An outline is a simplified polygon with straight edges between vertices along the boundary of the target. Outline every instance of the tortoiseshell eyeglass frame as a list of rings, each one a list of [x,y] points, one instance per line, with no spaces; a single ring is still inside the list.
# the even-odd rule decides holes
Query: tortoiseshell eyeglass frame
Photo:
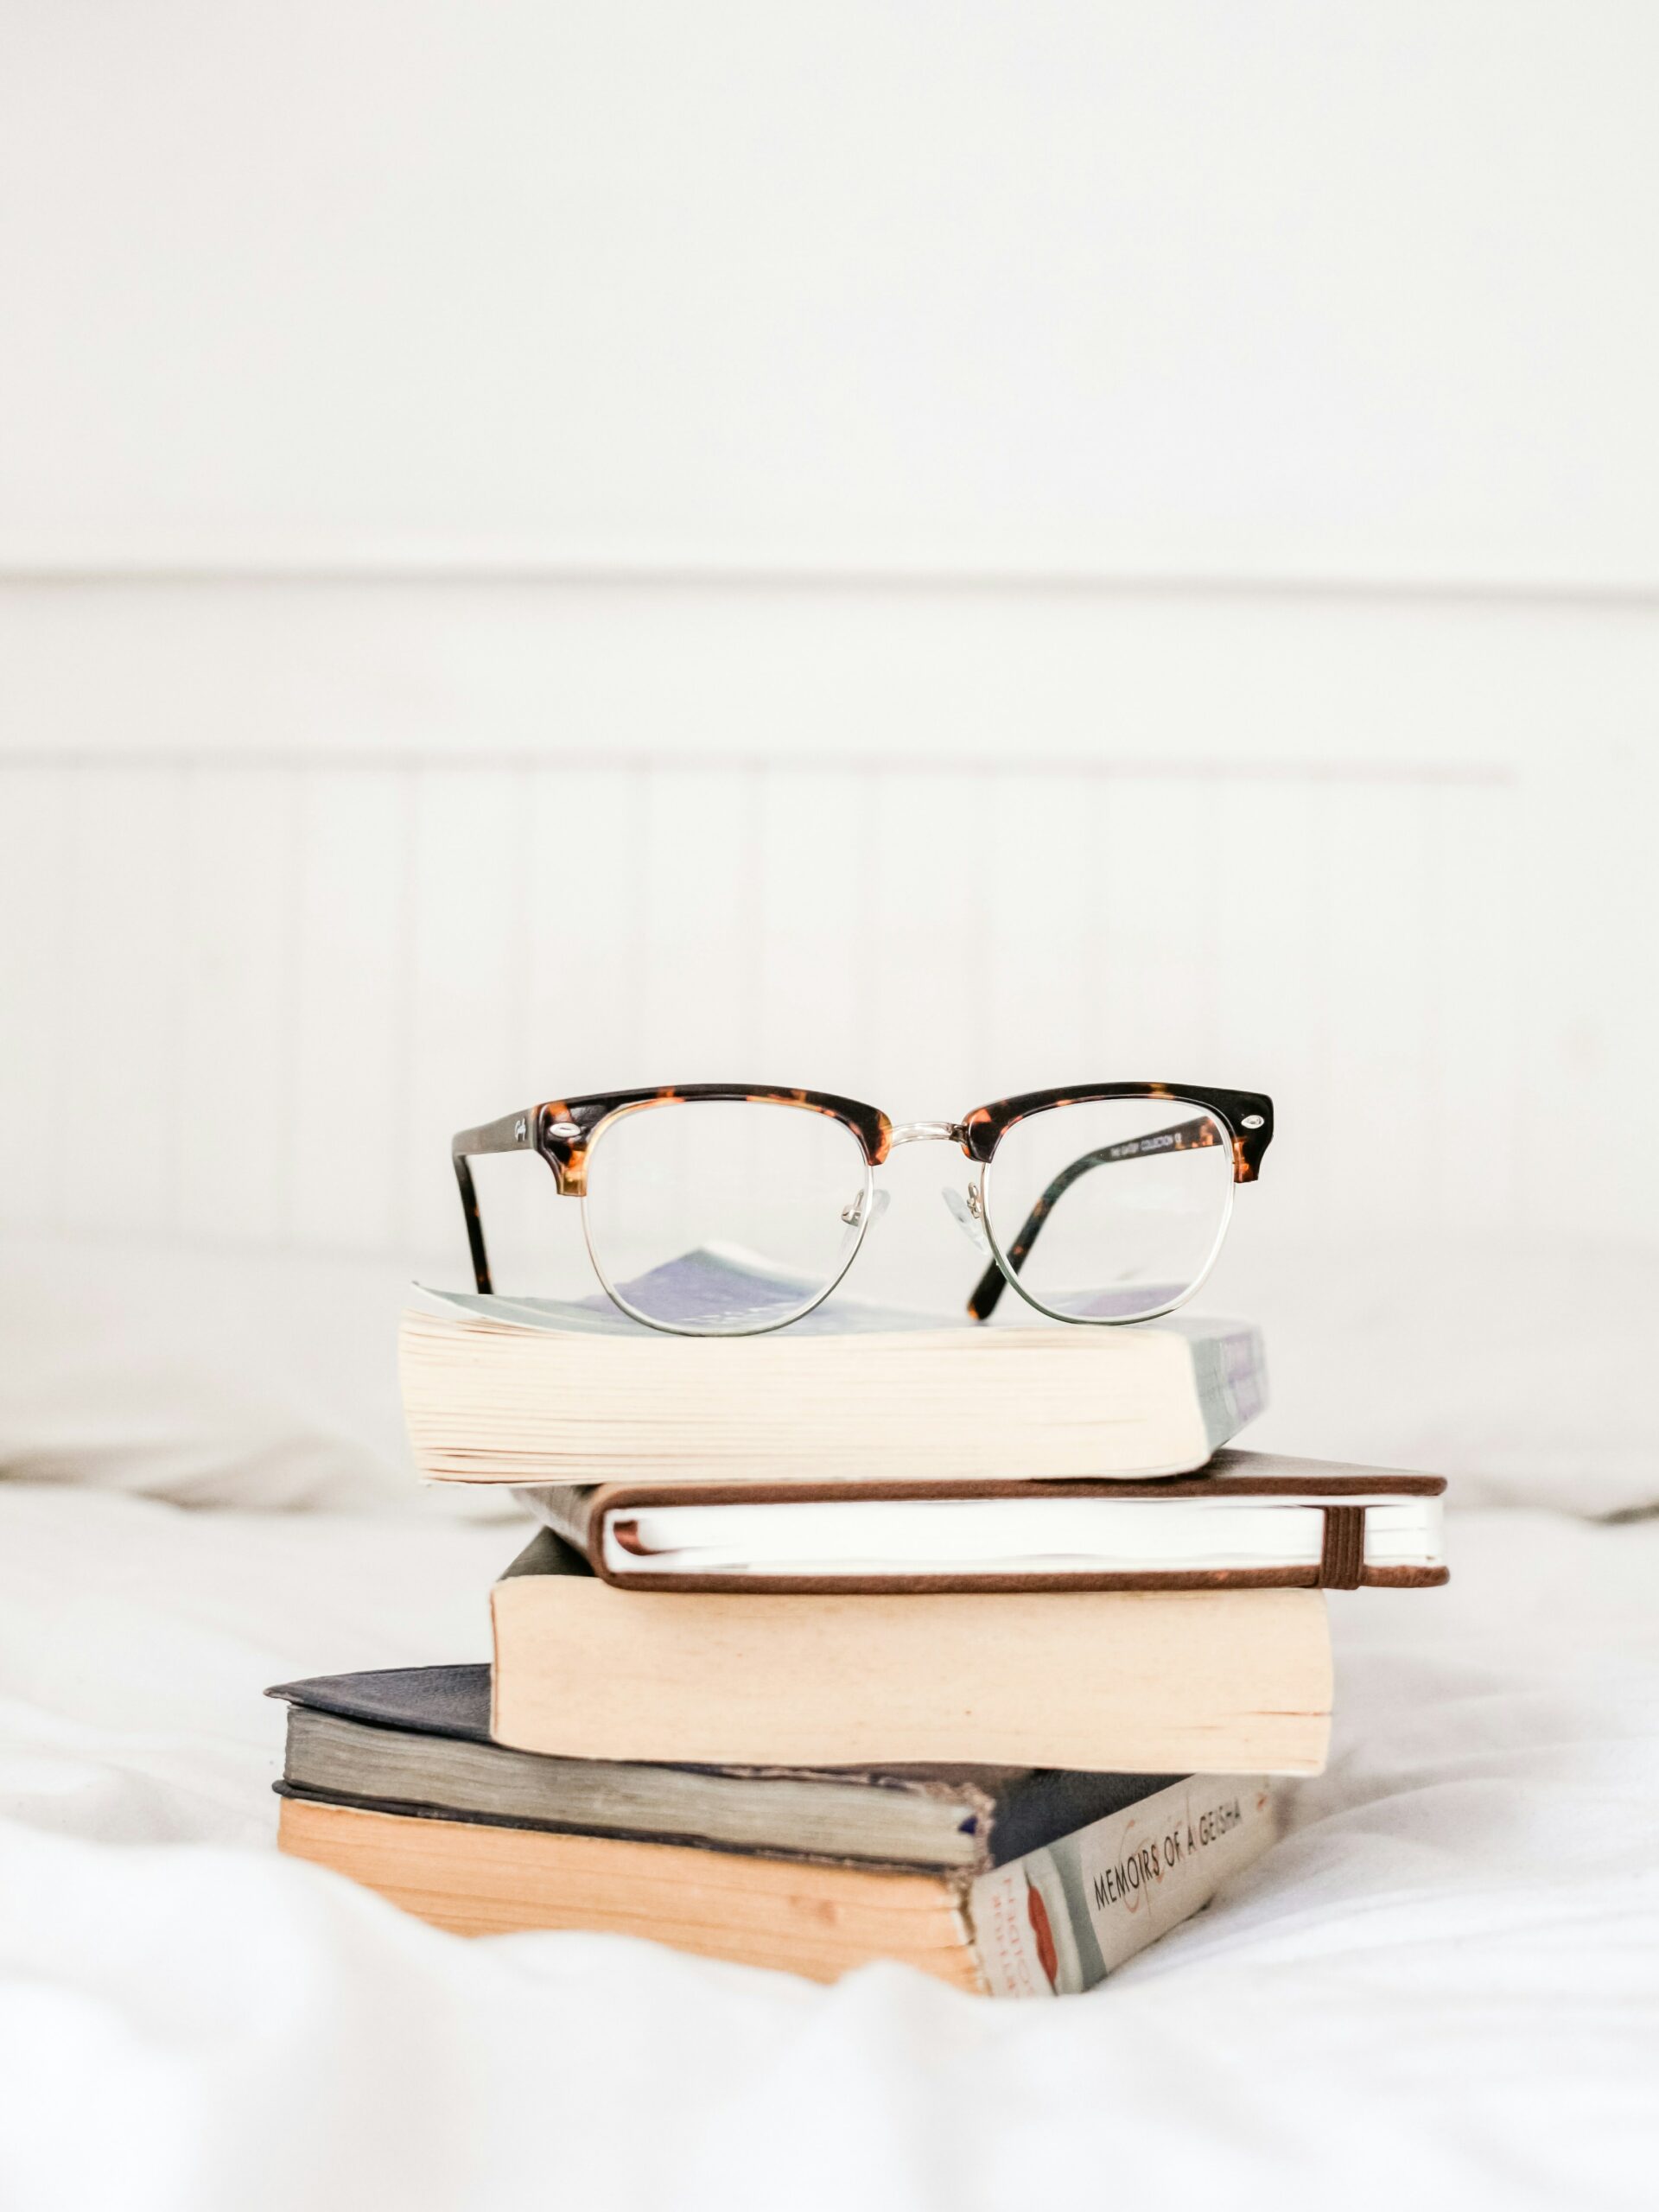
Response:
[[[1048,1312],[1020,1282],[1018,1270],[1057,1199],[1085,1172],[1148,1152],[1211,1147],[1225,1139],[1230,1148],[1235,1183],[1255,1181],[1274,1128],[1272,1101],[1266,1095],[1204,1085],[1141,1082],[1083,1084],[1023,1093],[976,1108],[957,1122],[912,1122],[897,1128],[880,1109],[833,1094],[771,1085],[705,1084],[623,1090],[545,1102],[454,1135],[451,1147],[477,1290],[486,1296],[493,1287],[469,1158],[483,1154],[526,1151],[546,1161],[561,1197],[585,1197],[588,1154],[604,1122],[623,1109],[674,1102],[762,1103],[797,1107],[827,1116],[853,1132],[871,1169],[885,1161],[894,1145],[929,1139],[957,1142],[969,1160],[988,1166],[1004,1133],[1029,1116],[1065,1106],[1127,1098],[1162,1099],[1205,1109],[1200,1116],[1080,1156],[1054,1178],[1035,1203],[1006,1256],[990,1244],[993,1258],[967,1301],[975,1319],[988,1319],[1007,1282],[1039,1311]],[[1077,1319],[1080,1325],[1119,1325],[1117,1317],[1050,1317]],[[846,1264],[855,1255],[868,1216]],[[827,1298],[847,1270],[820,1295]]]

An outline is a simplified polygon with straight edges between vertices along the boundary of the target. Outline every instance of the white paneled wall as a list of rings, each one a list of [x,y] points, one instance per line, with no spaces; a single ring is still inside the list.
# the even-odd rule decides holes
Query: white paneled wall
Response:
[[[613,769],[543,754],[469,765],[392,755],[376,764],[87,755],[0,763],[6,1056],[0,1096],[11,1222],[399,1254],[446,1251],[456,1236],[444,1143],[452,1128],[554,1093],[641,1081],[760,1078],[847,1090],[907,1116],[955,1113],[1007,1090],[1091,1076],[1204,1079],[1274,1089],[1284,1132],[1273,1163],[1276,1217],[1287,1230],[1443,1224],[1483,1230],[1517,1221],[1523,1118],[1493,1107],[1526,1093],[1515,878],[1519,786],[1503,769],[1189,771],[1095,763],[1038,768],[633,760]]]
[[[1652,846],[1659,805],[1659,479],[1651,7],[1169,3],[674,8],[664,0],[351,1],[156,0],[143,10],[15,10],[0,38],[0,1220],[405,1255],[455,1248],[443,1141],[454,1125],[563,1089],[733,1074],[844,1088],[925,1116],[1028,1084],[1138,1072],[1263,1084],[1281,1102],[1272,1221],[1343,1240],[1522,1230],[1659,1240],[1659,1185],[1631,1139],[1659,1089]]]

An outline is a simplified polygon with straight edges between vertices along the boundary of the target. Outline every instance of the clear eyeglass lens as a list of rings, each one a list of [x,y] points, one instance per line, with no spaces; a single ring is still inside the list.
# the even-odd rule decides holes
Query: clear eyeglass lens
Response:
[[[1141,1096],[1069,1104],[1035,1114],[1013,1125],[999,1141],[985,1179],[985,1223],[995,1249],[1029,1299],[1048,1313],[1067,1319],[1126,1322],[1169,1309],[1191,1295],[1213,1264],[1229,1220],[1234,1188],[1231,1141],[1224,1125],[1205,1107],[1178,1098]]]
[[[584,1217],[590,1252],[605,1287],[622,1306],[658,1326],[697,1334],[745,1334],[779,1326],[814,1306],[849,1265],[870,1210],[871,1174],[859,1141],[845,1125],[814,1110],[779,1103],[741,1101],[673,1101],[622,1110],[603,1126],[588,1152]]]

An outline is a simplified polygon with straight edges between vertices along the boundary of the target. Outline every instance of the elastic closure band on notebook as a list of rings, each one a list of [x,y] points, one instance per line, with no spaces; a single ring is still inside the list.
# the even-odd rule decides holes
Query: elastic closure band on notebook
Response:
[[[1359,1587],[1363,1577],[1365,1540],[1365,1509],[1362,1506],[1325,1506],[1324,1510],[1324,1531],[1319,1573],[1320,1587],[1351,1589]]]

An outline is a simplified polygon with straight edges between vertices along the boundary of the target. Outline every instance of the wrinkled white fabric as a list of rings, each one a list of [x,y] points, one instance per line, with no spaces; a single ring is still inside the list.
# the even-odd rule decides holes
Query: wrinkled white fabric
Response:
[[[200,1505],[373,1510],[398,1504],[410,1494],[393,1349],[405,1284],[400,1271],[373,1262],[248,1250],[196,1249],[156,1242],[11,1233],[0,1236],[0,1477],[90,1485]]]
[[[516,1532],[325,1516],[200,1514],[118,1495],[0,1486],[0,2201],[11,2211],[226,2212],[627,2208],[965,2208],[1126,2201],[1277,2208],[1324,2193],[1343,2207],[1650,2205],[1659,2109],[1659,1524],[1603,1529],[1539,1513],[1455,1516],[1451,1589],[1335,1598],[1340,1711],[1331,1771],[1294,1792],[1294,1832],[1214,1907],[1084,1999],[1017,2005],[965,1999],[899,1968],[869,1968],[830,1991],[618,1938],[548,1935],[461,1942],[271,1848],[283,1716],[262,1688],[301,1673],[485,1655],[485,1590]]]

